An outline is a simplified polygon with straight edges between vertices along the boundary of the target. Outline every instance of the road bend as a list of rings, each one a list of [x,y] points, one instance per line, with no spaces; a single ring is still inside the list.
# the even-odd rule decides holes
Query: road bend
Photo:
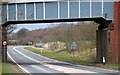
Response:
[[[98,75],[98,74],[102,75],[100,74],[105,75],[118,75],[118,71],[105,69],[94,67],[84,66],[80,65],[76,65],[64,62],[59,61],[45,57],[32,52],[25,49],[23,48],[26,46],[8,46],[8,51],[7,53],[9,58],[21,68],[25,73],[29,73],[31,75],[34,73],[47,73],[52,74],[52,75],[56,73],[58,75],[72,75],[76,74],[77,75],[82,74],[82,75],[86,74],[91,75],[89,74],[94,75],[92,74],[96,75],[94,74]]]

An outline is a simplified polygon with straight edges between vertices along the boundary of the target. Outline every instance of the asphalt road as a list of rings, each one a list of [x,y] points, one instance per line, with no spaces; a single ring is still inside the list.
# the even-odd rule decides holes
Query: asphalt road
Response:
[[[23,70],[23,72],[27,73],[31,75],[36,73],[37,74],[45,73],[53,75],[53,74],[58,75],[82,75],[80,74],[85,75],[99,75],[97,74],[102,75],[119,75],[117,71],[109,70],[95,67],[91,67],[79,65],[75,65],[64,62],[61,62],[56,60],[50,59],[46,57],[39,55],[24,49],[23,46],[9,46],[8,49],[8,57],[15,63]]]

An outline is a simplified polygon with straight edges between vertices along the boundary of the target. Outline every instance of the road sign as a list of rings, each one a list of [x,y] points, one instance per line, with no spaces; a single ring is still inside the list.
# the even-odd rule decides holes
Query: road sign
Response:
[[[75,41],[73,41],[70,46],[71,46],[71,49],[77,49],[77,45]]]
[[[3,41],[3,44],[4,46],[8,44],[7,43],[6,41]]]

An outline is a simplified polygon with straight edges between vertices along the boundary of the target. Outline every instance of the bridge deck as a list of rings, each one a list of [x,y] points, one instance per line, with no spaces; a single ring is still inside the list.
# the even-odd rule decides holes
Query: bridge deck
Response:
[[[82,2],[82,0],[77,0],[73,1],[69,0],[60,0],[62,1],[57,0],[56,1],[42,2],[36,2],[20,3],[13,3],[3,4],[2,11],[2,23],[5,23],[7,21],[25,21],[23,20],[27,21],[32,20],[30,21],[35,20],[43,20],[60,19],[65,19],[80,18],[84,18],[88,17],[86,18],[99,17],[105,17],[109,19],[112,19],[113,21],[113,17],[114,11],[113,13],[114,7],[114,2],[103,2],[106,0],[104,0],[100,2]]]
[[[22,21],[8,21],[4,24],[2,25],[5,26],[6,26],[10,24],[19,24],[32,23],[49,23],[62,22],[75,22],[88,21],[93,21],[100,24],[103,23],[107,23],[107,22],[111,23],[112,21],[113,20],[108,20],[102,17],[95,17],[93,18],[79,18],[65,19],[59,19],[45,20],[36,20]]]

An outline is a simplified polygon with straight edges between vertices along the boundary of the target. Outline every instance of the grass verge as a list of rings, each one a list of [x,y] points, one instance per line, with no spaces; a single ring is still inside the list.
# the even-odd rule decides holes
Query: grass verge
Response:
[[[2,72],[2,63],[0,59],[0,75]]]
[[[99,67],[111,69],[115,70],[119,70],[118,69],[120,65],[116,64],[112,64],[108,63],[104,65],[100,64]]]
[[[22,73],[22,72],[17,65],[8,63],[3,63],[2,66],[3,66],[2,69],[2,73]]]
[[[37,49],[30,47],[25,47],[25,49],[29,50],[35,53],[40,54],[47,57],[61,61],[69,62],[73,63],[77,63],[75,64],[79,63],[83,63],[94,62],[91,60],[81,59],[77,57],[74,57],[74,58],[71,56],[70,55],[61,53],[55,52],[44,50],[41,51],[41,49]]]
[[[15,64],[8,60],[9,62],[6,63],[2,63],[0,59],[0,73],[6,75],[10,74],[11,73],[23,73],[23,71]]]
[[[37,49],[36,49],[32,47],[26,47],[24,48],[35,53],[40,54],[47,57],[61,61],[63,61],[76,64],[80,64],[90,66],[95,66],[104,68],[111,69],[118,70],[118,66],[120,65],[114,64],[107,64],[106,65],[100,64],[91,63],[94,62],[94,61],[86,59],[81,59],[78,57],[74,57],[74,58],[67,54],[55,52],[45,50]]]

